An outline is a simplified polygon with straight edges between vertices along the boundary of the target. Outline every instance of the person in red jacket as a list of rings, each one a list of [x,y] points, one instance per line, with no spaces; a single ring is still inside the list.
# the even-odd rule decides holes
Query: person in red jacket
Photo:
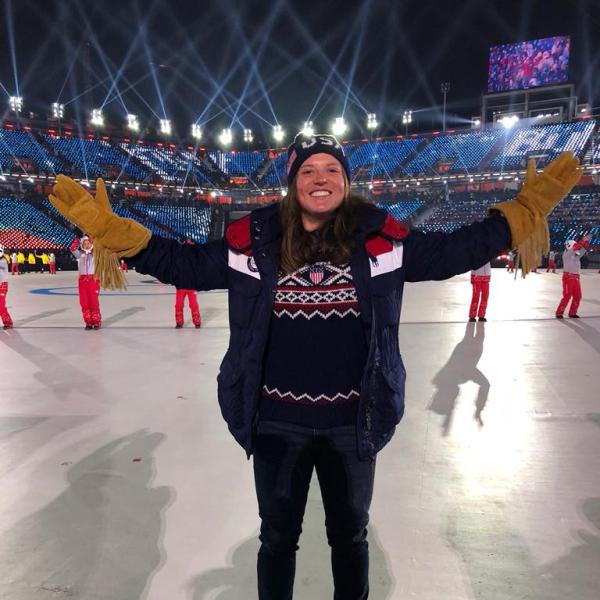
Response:
[[[580,281],[581,256],[585,254],[592,236],[589,234],[582,238],[578,242],[574,240],[567,240],[565,244],[565,249],[563,253],[563,269],[562,282],[563,294],[555,315],[557,319],[562,319],[565,310],[570,300],[571,304],[568,314],[570,318],[579,318],[577,311],[582,297]]]
[[[128,266],[124,259],[121,259],[120,262],[120,267],[123,272],[128,272]]]
[[[486,322],[485,316],[489,294],[489,287],[491,275],[491,264],[489,262],[478,269],[471,271],[471,282],[473,290],[471,303],[469,313],[469,321],[474,322],[477,316],[480,321]]]
[[[91,237],[84,235],[81,239],[75,238],[70,248],[73,255],[77,260],[79,275],[78,281],[79,299],[86,330],[95,329],[99,329],[101,325],[101,316],[99,302],[99,298],[100,284],[98,279],[94,274],[93,241]]]

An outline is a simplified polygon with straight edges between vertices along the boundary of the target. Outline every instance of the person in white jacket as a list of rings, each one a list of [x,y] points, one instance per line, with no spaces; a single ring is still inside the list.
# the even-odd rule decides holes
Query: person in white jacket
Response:
[[[78,281],[79,297],[82,314],[85,325],[85,329],[99,329],[101,325],[101,316],[99,302],[99,298],[100,284],[98,279],[94,274],[93,240],[88,236],[83,236],[81,239],[75,238],[70,249],[73,255],[77,259],[79,276]]]
[[[562,256],[563,260],[563,266],[562,285],[563,293],[562,298],[556,310],[556,318],[561,319],[570,300],[571,304],[568,314],[569,318],[580,318],[577,313],[582,295],[580,281],[581,257],[586,253],[591,237],[590,233],[578,241],[572,240],[567,240],[565,244],[565,249]]]

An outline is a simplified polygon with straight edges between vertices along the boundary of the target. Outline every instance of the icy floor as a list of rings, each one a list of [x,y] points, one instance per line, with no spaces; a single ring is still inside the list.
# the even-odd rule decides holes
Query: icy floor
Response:
[[[17,328],[0,332],[0,596],[12,600],[71,598],[90,600],[245,600],[254,598],[258,521],[251,466],[228,433],[216,403],[215,377],[228,340],[226,292],[199,293],[203,327],[173,328],[174,289],[130,272],[128,292],[101,294],[104,328],[84,332],[77,300],[75,272],[54,276],[33,274],[9,278],[8,306]],[[406,286],[400,342],[408,372],[406,415],[390,445],[379,455],[370,533],[372,598],[435,600],[599,600],[600,592],[600,277],[595,271],[582,275],[581,319],[558,321],[552,317],[561,292],[560,275],[542,273],[517,281],[503,271],[494,270],[487,324],[466,324],[470,287],[467,274],[448,281]],[[295,598],[300,600],[332,598],[331,576],[318,486],[312,487],[298,561]]]

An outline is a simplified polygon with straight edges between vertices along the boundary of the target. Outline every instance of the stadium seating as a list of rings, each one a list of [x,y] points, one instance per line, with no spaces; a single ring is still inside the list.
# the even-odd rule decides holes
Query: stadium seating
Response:
[[[208,153],[210,157],[223,173],[231,177],[245,177],[253,181],[256,172],[260,165],[266,160],[267,156],[266,152],[262,151],[250,152],[240,152],[232,151],[228,152],[216,151],[212,151]]]
[[[43,212],[45,207],[41,203],[39,209],[22,199],[15,196],[0,196],[0,242],[10,249],[19,248],[57,249],[68,247],[73,240],[74,234],[72,230],[59,224]]]
[[[44,138],[72,165],[86,178],[104,177],[112,179],[142,181],[146,180],[152,173],[130,159],[127,155],[106,141],[74,138],[59,138],[47,135]]]
[[[208,180],[204,173],[197,168],[195,163],[189,160],[185,160],[171,149],[167,149],[152,145],[145,145],[130,143],[122,143],[121,146],[124,150],[137,159],[164,182],[182,185],[196,184],[200,181],[207,182]]]
[[[504,132],[496,129],[487,131],[462,134],[454,134],[435,137],[429,143],[404,169],[408,173],[413,175],[438,173],[435,166],[444,162],[445,168],[444,172],[457,173],[469,173],[477,170],[481,165],[492,149],[501,138]]]
[[[354,179],[362,180],[383,177],[389,178],[395,175],[401,163],[416,150],[419,145],[423,142],[422,138],[412,138],[407,140],[375,141],[353,144],[347,144],[345,148]]]
[[[52,173],[61,172],[66,173],[70,172],[70,168],[62,163],[58,158],[50,154],[46,148],[38,142],[34,135],[29,132],[20,130],[16,131],[4,129],[0,129],[0,165],[2,170],[22,172],[23,168],[23,159],[36,167],[39,171]]]
[[[376,202],[377,206],[385,210],[398,221],[403,222],[407,221],[426,204],[426,200],[421,198],[403,198],[395,202]]]
[[[552,246],[559,249],[563,247],[565,241],[569,239],[578,239],[587,233],[593,233],[592,244],[596,245],[600,244],[600,192],[591,192],[589,193],[573,193],[566,197],[554,210],[549,217],[549,225]]]
[[[436,211],[431,214],[418,228],[424,231],[440,231],[448,233],[453,231],[462,226],[484,218],[490,205],[496,203],[501,199],[496,196],[486,194],[459,193],[451,195],[440,203]]]
[[[167,226],[169,230],[173,230],[179,234],[179,239],[190,239],[197,243],[204,243],[208,240],[211,218],[211,211],[210,207],[206,207],[167,205],[158,205],[135,202],[134,207],[138,212],[143,214],[159,224],[163,224]],[[161,235],[168,237],[175,237],[170,234],[161,233]]]
[[[265,174],[260,180],[264,183],[274,185],[287,185],[286,175],[287,159],[287,151],[283,151],[282,153],[272,160]]]
[[[526,166],[526,158],[530,155],[543,155],[546,159],[538,161],[538,166],[545,165],[566,150],[572,150],[576,156],[582,156],[587,143],[595,128],[597,122],[590,120],[571,123],[561,123],[542,126],[536,126],[506,130],[506,141],[502,150],[493,160],[490,165],[493,169],[504,170],[522,168]]]
[[[214,167],[207,161],[202,159],[194,153],[187,150],[179,149],[179,153],[187,164],[191,164],[193,167],[193,173],[197,175],[196,181],[200,186],[204,183],[212,185],[217,185],[221,180],[222,174],[215,165]]]

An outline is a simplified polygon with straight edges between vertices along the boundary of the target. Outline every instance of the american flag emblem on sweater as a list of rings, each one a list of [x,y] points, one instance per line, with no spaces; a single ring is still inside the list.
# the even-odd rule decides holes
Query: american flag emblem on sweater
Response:
[[[349,316],[356,317],[360,316],[358,301],[350,270],[349,264],[341,265],[334,265],[328,262],[318,262],[311,265],[307,265],[290,274],[284,274],[279,277],[273,308],[273,312],[276,317],[302,318],[309,319],[317,318],[326,319],[333,317],[343,318]]]

